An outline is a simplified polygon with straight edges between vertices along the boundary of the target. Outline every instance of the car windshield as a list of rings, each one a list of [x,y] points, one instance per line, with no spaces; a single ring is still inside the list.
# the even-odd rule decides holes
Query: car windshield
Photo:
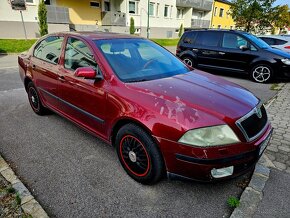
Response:
[[[114,71],[118,78],[124,82],[138,82],[159,79],[169,77],[180,74],[183,74],[191,70],[177,58],[172,54],[160,46],[148,40],[142,39],[105,39],[103,40],[96,40],[95,43],[98,48],[99,48]]]
[[[244,36],[253,42],[260,48],[264,49],[269,48],[271,48],[266,42],[259,38],[251,34],[247,33],[243,33]]]

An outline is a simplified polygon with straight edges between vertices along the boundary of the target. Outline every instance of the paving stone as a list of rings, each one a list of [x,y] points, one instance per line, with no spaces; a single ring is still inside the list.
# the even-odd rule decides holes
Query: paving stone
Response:
[[[284,163],[286,163],[286,162],[289,158],[289,156],[288,156],[286,151],[286,154],[285,154],[280,151],[279,153],[276,153],[275,157],[276,155],[276,161]]]
[[[255,168],[255,173],[263,175],[267,177],[269,177],[270,172],[269,168],[266,167],[259,164],[257,164]]]
[[[33,199],[34,200],[29,201],[26,203],[22,205],[22,209],[25,210],[23,211],[29,214],[33,217],[42,218],[48,218],[48,216],[44,210],[42,209],[37,201]]]
[[[13,183],[16,179],[17,181],[17,178],[13,171],[9,168],[5,170],[4,170],[1,172],[3,176],[8,182]]]
[[[252,216],[256,210],[258,205],[262,198],[262,194],[249,187],[247,187],[244,191],[240,199],[240,203],[241,202],[239,207],[235,209],[231,216],[231,218],[239,218],[252,217]]]
[[[1,156],[0,159],[0,172],[2,172],[2,171],[7,169],[9,166]]]
[[[290,148],[287,146],[278,146],[278,150],[279,149],[286,152],[290,152]]]
[[[21,198],[29,196],[31,196],[31,194],[27,188],[25,187],[23,183],[19,182],[12,185],[12,186],[19,194]]]
[[[281,170],[285,170],[286,168],[286,164],[280,162],[274,161],[273,162],[273,163],[277,168]]]
[[[255,172],[253,175],[249,184],[249,188],[250,187],[257,191],[262,192],[265,186],[266,182],[268,178],[264,176],[260,175]]]
[[[267,149],[274,152],[278,152],[278,148],[272,146],[268,146]]]

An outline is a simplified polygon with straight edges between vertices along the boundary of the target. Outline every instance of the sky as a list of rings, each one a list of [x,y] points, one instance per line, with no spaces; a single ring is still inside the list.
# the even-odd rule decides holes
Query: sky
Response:
[[[290,6],[290,0],[277,0],[274,2],[274,6],[279,5],[283,5],[288,4],[289,8]]]

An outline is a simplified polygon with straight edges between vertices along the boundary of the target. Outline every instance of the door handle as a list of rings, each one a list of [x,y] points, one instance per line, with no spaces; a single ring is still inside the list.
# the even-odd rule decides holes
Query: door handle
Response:
[[[58,79],[59,81],[64,82],[66,81],[64,76],[59,76]]]
[[[198,49],[192,49],[192,51],[196,51],[197,53]]]
[[[225,53],[223,52],[217,52],[221,55],[225,55]]]

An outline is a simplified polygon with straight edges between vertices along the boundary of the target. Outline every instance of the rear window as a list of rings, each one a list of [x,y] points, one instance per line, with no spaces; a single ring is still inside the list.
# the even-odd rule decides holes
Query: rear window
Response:
[[[287,41],[279,39],[268,37],[259,37],[268,44],[271,45],[282,45],[286,43],[287,43]]]
[[[183,43],[188,44],[194,44],[197,33],[198,32],[191,32],[189,33],[188,33],[184,36],[183,41]]]
[[[222,33],[220,32],[209,31],[205,32],[199,32],[196,40],[196,44],[199,45],[204,46],[217,47],[219,43]]]
[[[36,45],[33,53],[34,57],[38,58],[42,60],[53,64],[57,64],[59,60],[59,57],[61,53],[61,48],[64,37],[54,36],[48,36],[48,37],[44,39]]]

